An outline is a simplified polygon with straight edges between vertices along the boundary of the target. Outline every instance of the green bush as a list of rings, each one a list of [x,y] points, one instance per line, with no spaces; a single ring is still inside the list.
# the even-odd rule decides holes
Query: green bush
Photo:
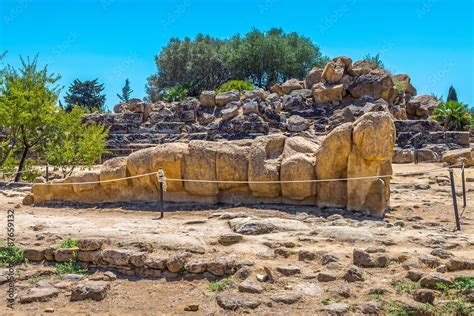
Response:
[[[400,94],[401,94],[406,90],[407,86],[406,82],[401,80],[397,79],[397,77],[392,77],[393,82],[394,86],[393,86],[396,91]]]
[[[368,62],[366,63],[370,64],[373,69],[384,69],[384,64],[380,57],[380,54],[378,53],[374,56],[369,55],[371,54],[366,54],[368,55],[364,56],[363,61]]]
[[[68,238],[69,239],[64,240],[59,246],[59,248],[73,248],[77,247],[77,240]]]
[[[55,268],[59,275],[70,274],[87,274],[88,270],[81,267],[80,263],[76,260],[72,259],[64,263],[59,263],[55,265]]]
[[[15,246],[12,246],[14,247],[1,249],[0,252],[0,266],[7,266],[5,265],[10,264],[17,265],[23,263],[27,259],[25,259],[23,251]]]
[[[214,292],[219,292],[225,289],[233,286],[235,282],[234,281],[231,277],[227,277],[218,281],[212,282],[208,284],[208,289]]]
[[[473,118],[469,113],[467,105],[457,101],[448,101],[446,102],[442,102],[439,106],[434,109],[433,113],[432,118],[440,123],[446,130],[455,131],[460,131],[467,130],[469,126],[473,124]]]
[[[182,101],[186,98],[188,94],[188,90],[183,87],[183,86],[179,85],[171,88],[167,88],[163,90],[160,96],[160,99],[166,102]]]
[[[241,92],[244,91],[249,91],[255,89],[254,85],[249,82],[241,80],[230,80],[221,86],[217,89],[216,93],[229,92],[227,91],[237,90]]]

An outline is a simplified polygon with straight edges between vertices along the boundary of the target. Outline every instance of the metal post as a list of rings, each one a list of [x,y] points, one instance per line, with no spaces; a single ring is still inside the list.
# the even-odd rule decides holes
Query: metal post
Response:
[[[49,165],[47,162],[45,169],[45,174],[46,182],[49,182]]]
[[[417,164],[418,164],[418,151],[417,149],[418,145],[417,147],[418,144],[416,136],[413,141],[414,151],[414,163]]]
[[[455,216],[456,224],[456,230],[459,231],[461,230],[459,215],[458,210],[456,193],[454,179],[453,169],[451,168],[449,168],[450,178],[451,186],[453,201],[454,212]]]
[[[157,173],[157,177],[159,182],[160,200],[160,219],[164,217],[164,191],[166,191],[166,187],[164,170],[160,168]]]
[[[465,176],[465,166],[464,159],[462,159],[461,173],[462,183],[463,202],[463,208],[466,208],[467,204],[466,193]]]

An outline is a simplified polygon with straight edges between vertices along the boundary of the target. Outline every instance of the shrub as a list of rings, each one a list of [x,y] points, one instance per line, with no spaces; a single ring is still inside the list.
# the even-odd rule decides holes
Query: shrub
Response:
[[[398,280],[392,280],[390,284],[395,288],[397,294],[403,294],[401,293],[411,294],[418,286],[418,284],[402,279]]]
[[[234,281],[231,277],[227,277],[218,281],[209,283],[208,285],[208,289],[214,292],[219,292],[234,285],[235,282]]]
[[[188,94],[188,90],[186,89],[182,86],[178,85],[171,88],[168,88],[164,89],[160,95],[160,99],[166,102],[182,101],[186,98]]]
[[[17,265],[23,263],[27,259],[25,259],[23,251],[15,246],[13,246],[13,247],[0,250],[0,266],[5,266],[8,264]]]
[[[400,94],[401,94],[406,90],[407,86],[406,82],[401,80],[397,79],[397,77],[392,77],[393,82],[394,86],[393,86],[396,91]]]
[[[69,238],[65,240],[59,245],[59,248],[73,248],[77,247],[77,240],[71,239]]]
[[[440,123],[446,130],[455,131],[460,131],[467,130],[472,123],[473,125],[473,118],[469,113],[467,105],[457,101],[448,101],[446,102],[442,102],[439,106],[434,109],[433,113],[432,118]]]
[[[55,265],[55,269],[56,269],[59,275],[70,274],[87,274],[88,270],[81,267],[80,263],[76,260],[72,259],[64,263],[59,263]]]
[[[371,54],[366,54],[368,55],[364,56],[363,61],[364,61],[371,65],[374,69],[382,69],[384,68],[384,64],[380,57],[380,54],[378,53],[374,56],[369,55]]]
[[[249,91],[255,89],[254,85],[249,82],[241,80],[230,80],[217,89],[216,93],[229,92],[227,91],[237,90],[241,92],[244,91]]]

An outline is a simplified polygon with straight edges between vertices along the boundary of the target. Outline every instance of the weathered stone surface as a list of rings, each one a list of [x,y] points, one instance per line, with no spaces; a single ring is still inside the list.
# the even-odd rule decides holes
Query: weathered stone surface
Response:
[[[100,250],[88,251],[79,250],[77,253],[77,258],[79,261],[88,262],[98,262],[101,252]]]
[[[337,84],[333,85],[320,82],[312,86],[312,92],[314,99],[317,103],[330,103],[336,101],[341,101],[343,96],[344,87],[343,84]]]
[[[89,238],[87,239],[78,239],[77,242],[77,246],[79,250],[88,251],[92,251],[96,250],[101,249],[103,244],[104,244],[104,240],[95,238],[96,239]]]
[[[292,276],[296,274],[300,274],[301,272],[300,268],[297,266],[283,266],[281,267],[277,267],[276,269],[277,271],[285,276]]]
[[[308,73],[306,77],[305,84],[306,89],[310,89],[314,86],[313,85],[320,82],[322,78],[323,69],[321,69],[317,67],[313,67]]]
[[[222,118],[224,120],[228,120],[234,117],[239,114],[240,103],[238,102],[231,102],[227,104],[221,112]]]
[[[49,287],[45,287],[47,288],[32,288],[28,290],[25,294],[20,294],[18,299],[21,304],[25,304],[35,302],[45,302],[50,300],[53,298],[58,296],[59,292],[59,290],[55,288]]]
[[[437,289],[437,284],[439,283],[448,285],[451,284],[451,280],[442,274],[438,273],[429,273],[421,278],[419,282],[421,287],[426,288],[433,289]]]
[[[304,88],[303,82],[300,81],[296,79],[289,79],[281,85],[282,90],[283,94],[288,95],[294,90],[298,90]]]
[[[397,147],[395,147],[393,153],[392,162],[395,163],[410,163],[414,162],[414,154],[412,149],[404,149]]]
[[[460,149],[447,151],[448,152],[444,153],[441,160],[447,164],[449,165],[460,164],[463,159],[464,159],[465,166],[474,166],[474,148],[468,148],[464,149]]]
[[[249,293],[258,294],[263,292],[263,288],[260,285],[253,282],[247,280],[239,284],[238,287],[239,292]]]
[[[280,163],[279,158],[283,150],[286,137],[282,135],[271,135],[256,138],[252,144],[249,153],[249,160],[248,181],[278,181],[280,178]],[[277,197],[281,195],[281,187],[279,183],[271,184],[249,183],[250,188],[254,197]]]
[[[332,303],[334,304],[330,304],[324,307],[324,310],[330,315],[344,315],[349,311],[350,307],[348,304],[342,303]]]
[[[353,98],[360,98],[364,96],[368,96],[377,99],[381,98],[387,101],[391,99],[393,94],[393,82],[391,77],[389,73],[382,69],[376,69],[369,72],[370,73],[363,74],[354,78],[353,82],[349,85],[348,90]]]
[[[293,304],[299,301],[302,297],[303,296],[299,293],[295,292],[278,292],[271,296],[271,300],[278,303],[289,304]]]
[[[58,262],[66,262],[74,258],[75,254],[76,251],[77,253],[77,249],[75,248],[59,248],[61,249],[56,249],[54,252],[54,260]]]
[[[188,179],[209,180],[216,180],[216,157],[218,144],[202,141],[191,141],[189,144],[189,152],[185,155],[184,162],[184,178]],[[212,196],[218,194],[218,187],[216,183],[185,182],[184,188],[190,193],[197,195]]]
[[[215,91],[203,91],[200,96],[200,103],[204,106],[215,106],[216,104],[215,100],[216,96],[216,95]]]
[[[316,153],[316,179],[330,179],[347,178],[347,164],[349,155],[351,150],[352,130],[352,124],[348,123],[340,126],[335,129],[326,137]],[[317,201],[319,206],[338,207],[345,207],[347,204],[347,185],[344,180],[339,182],[323,182],[317,183]]]
[[[255,309],[262,303],[251,296],[243,294],[235,294],[225,291],[220,293],[216,296],[216,300],[219,306],[224,309],[229,310],[236,310],[240,308],[249,309]]]
[[[239,101],[240,99],[240,93],[236,90],[231,90],[233,91],[219,93],[215,98],[215,102],[217,106],[224,106],[229,103],[233,101]]]
[[[45,259],[44,254],[45,254],[45,250],[46,249],[37,247],[35,248],[27,248],[23,250],[24,257],[30,261],[41,261]]]
[[[102,259],[107,263],[118,266],[126,266],[129,264],[130,258],[132,254],[131,252],[127,250],[115,249],[104,249],[102,252]]]
[[[312,180],[316,180],[315,167],[315,154],[320,146],[302,137],[293,137],[286,139],[283,151],[283,159],[281,164],[280,181]],[[310,182],[301,182],[297,183],[281,183],[282,195],[288,198],[298,200],[302,200],[315,195],[315,184]]]
[[[362,271],[356,266],[351,266],[345,273],[343,277],[344,280],[348,282],[351,282],[364,281],[364,279]]]
[[[441,101],[437,100],[434,96],[422,95],[414,98],[409,101],[406,106],[406,111],[409,119],[427,119],[432,113],[434,109],[439,105]]]
[[[347,174],[348,178],[377,176],[380,175],[384,176],[392,174],[391,161],[393,154],[393,149],[395,142],[395,126],[389,114],[384,112],[370,112],[359,118],[354,124],[352,135],[352,150],[349,156]],[[363,179],[348,181],[347,187],[348,193],[347,209],[370,210],[373,215],[382,216],[389,200],[389,176],[377,179]]]
[[[448,260],[446,264],[448,271],[455,271],[470,270],[474,270],[474,260],[467,259],[465,258],[456,257]]]
[[[418,302],[424,303],[433,304],[435,297],[434,291],[427,289],[416,289],[413,294],[413,299]]]
[[[95,301],[99,301],[103,300],[106,296],[110,288],[110,283],[103,281],[84,281],[77,284],[72,288],[70,300],[73,301],[80,301],[90,299]]]
[[[335,281],[337,278],[337,274],[331,271],[323,271],[318,274],[317,278],[319,282],[326,282]]]
[[[233,231],[240,234],[247,235],[257,235],[280,231],[301,231],[308,230],[308,226],[300,221],[288,219],[276,218],[236,218],[229,221],[229,225]]]
[[[248,181],[248,156],[251,144],[246,142],[242,143],[237,142],[233,143],[227,142],[229,143],[223,143],[217,148],[216,167],[216,172],[217,180],[222,181]],[[248,188],[248,183],[219,183],[218,186],[219,190],[242,189]]]

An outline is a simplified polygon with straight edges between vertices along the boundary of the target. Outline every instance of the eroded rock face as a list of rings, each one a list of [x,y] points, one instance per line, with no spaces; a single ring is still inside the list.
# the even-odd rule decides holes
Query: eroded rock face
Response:
[[[391,162],[395,137],[395,129],[390,113],[377,111],[364,114],[353,123],[346,123],[336,128],[321,142],[300,136],[289,137],[279,134],[258,137],[253,140],[215,141],[194,140],[188,143],[169,143],[138,151],[127,157],[113,159],[104,163],[100,171],[79,173],[71,177],[51,183],[34,183],[33,188],[33,198],[35,203],[46,201],[61,200],[94,203],[108,201],[157,200],[159,184],[156,173],[160,168],[164,170],[167,181],[166,201],[217,203],[257,203],[261,202],[312,205],[347,208],[369,212],[374,215],[382,215],[388,201],[389,192],[388,177],[366,179],[333,181],[350,177],[365,177],[391,175]],[[113,261],[119,266],[130,260],[130,255],[105,251],[102,260]],[[92,253],[86,253],[93,262],[97,259]],[[332,181],[315,183],[315,179]],[[247,225],[250,231],[255,225]]]

